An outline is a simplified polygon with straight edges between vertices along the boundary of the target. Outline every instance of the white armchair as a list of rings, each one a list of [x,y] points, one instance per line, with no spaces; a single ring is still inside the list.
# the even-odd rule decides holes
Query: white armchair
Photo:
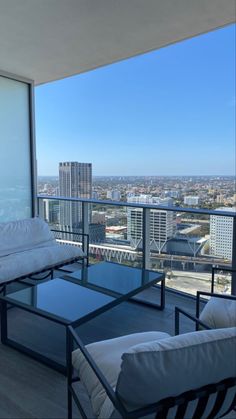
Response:
[[[196,419],[220,417],[230,411],[236,405],[236,359],[235,355],[236,341],[236,328],[229,328],[199,331],[176,336],[170,336],[166,333],[154,332],[142,333],[125,336],[84,346],[72,327],[69,327],[67,336],[68,372],[68,419],[72,418],[72,398],[78,407],[83,418],[87,417],[74,386],[75,381],[81,380],[90,398],[95,417],[102,419],[119,417],[126,418],[152,417],[159,418],[192,418]],[[73,350],[73,342],[77,343],[78,349]],[[76,376],[73,379],[73,370]]]

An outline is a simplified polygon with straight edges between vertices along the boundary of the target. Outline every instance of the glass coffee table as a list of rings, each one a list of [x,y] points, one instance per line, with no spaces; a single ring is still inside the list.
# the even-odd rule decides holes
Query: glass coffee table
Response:
[[[8,328],[8,318],[12,308],[29,313],[51,321],[65,327],[69,325],[77,327],[134,296],[156,283],[160,283],[160,304],[155,307],[163,311],[165,304],[165,277],[164,273],[135,268],[108,262],[102,262],[88,267],[84,266],[82,269],[55,279],[45,281],[7,295],[0,298],[2,306],[1,317],[1,340],[3,344],[11,346],[52,367],[64,373],[65,373],[65,366],[47,356],[43,353],[29,347],[25,344],[9,337]],[[30,328],[30,325],[30,321],[27,320]]]

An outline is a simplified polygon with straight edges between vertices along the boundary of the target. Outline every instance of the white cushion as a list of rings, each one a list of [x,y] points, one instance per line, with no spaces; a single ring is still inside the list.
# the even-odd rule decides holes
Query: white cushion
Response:
[[[4,257],[0,257],[0,283],[10,281],[25,275],[28,275],[46,268],[50,268],[56,264],[65,262],[75,257],[80,257],[85,255],[80,248],[74,246],[57,244],[56,241],[52,241],[50,245],[41,247],[37,247],[26,251],[12,254]]]
[[[137,333],[117,338],[94,343],[86,346],[88,351],[97,365],[104,375],[111,386],[111,387],[115,388],[120,369],[121,359],[122,354],[127,351],[131,347],[139,343],[148,342],[155,339],[156,340],[163,339],[169,337],[168,333],[156,332],[147,332],[143,333]],[[96,416],[99,416],[102,407],[106,398],[106,393],[99,381],[87,362],[79,349],[76,349],[72,355],[72,362],[74,367],[78,372],[80,379],[84,385],[91,400],[93,410]]]
[[[127,408],[132,410],[149,404],[157,402],[164,398],[172,396],[176,396],[186,391],[200,387],[211,383],[215,383],[232,376],[236,376],[236,358],[235,354],[236,344],[236,328],[226,328],[189,333],[160,340],[134,346],[124,353],[122,357],[121,371],[118,380],[116,390],[119,396],[127,406]]]
[[[200,319],[207,325],[211,328],[215,329],[219,328],[232,327],[236,327],[236,300],[232,300],[224,298],[211,297],[205,306],[200,315]]]
[[[51,241],[55,241],[54,236],[49,227],[47,223],[40,218],[32,218],[30,219],[21,220],[10,222],[0,223],[0,256],[6,256],[10,254],[30,249],[33,247],[44,246],[51,243]]]

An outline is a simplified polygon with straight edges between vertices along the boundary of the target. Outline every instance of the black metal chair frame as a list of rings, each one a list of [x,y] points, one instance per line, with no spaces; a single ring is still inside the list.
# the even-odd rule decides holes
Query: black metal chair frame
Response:
[[[75,344],[81,351],[101,384],[104,388],[114,407],[124,419],[140,418],[149,414],[155,414],[156,419],[166,419],[169,411],[173,407],[177,407],[175,419],[185,419],[186,410],[190,401],[197,400],[197,401],[192,419],[197,419],[201,418],[207,406],[209,398],[213,393],[217,393],[214,404],[207,418],[211,419],[215,418],[223,405],[228,390],[232,387],[236,386],[236,377],[230,377],[218,383],[212,384],[183,393],[175,397],[169,397],[158,402],[133,411],[128,411],[120,399],[118,395],[113,389],[107,381],[105,377],[92,358],[73,328],[68,325],[67,332],[67,386],[68,408],[68,419],[72,419],[72,405],[74,401],[83,419],[87,419],[88,417],[78,397],[74,384],[80,380],[77,376],[73,377],[72,352]],[[224,415],[231,411],[234,407],[236,403],[236,391],[233,400],[227,411]]]
[[[209,292],[201,291],[197,291],[196,302],[196,314],[195,316],[184,310],[178,307],[175,307],[175,335],[179,335],[180,323],[180,315],[182,315],[186,317],[195,322],[196,327],[196,331],[199,330],[200,326],[205,329],[211,329],[206,323],[199,319],[200,313],[200,306],[202,302],[207,303],[208,300],[201,298],[201,296],[214,297],[224,299],[232,300],[236,301],[236,297],[235,295],[231,295],[221,294]]]
[[[68,273],[68,271],[61,268],[67,265],[77,262],[82,262],[82,266],[86,259],[86,265],[89,266],[89,235],[84,233],[79,233],[67,231],[59,230],[50,230],[55,233],[63,233],[82,236],[87,237],[86,242],[86,246],[83,241],[82,245],[82,249],[85,254],[85,256],[74,257],[60,263],[55,264],[51,266],[47,266],[39,271],[32,272],[31,274],[27,274],[14,279],[15,280],[5,282],[0,284],[0,293],[3,293],[3,295],[6,295],[6,291],[7,285],[17,282],[25,283],[24,282],[25,279],[29,279],[35,281],[40,281],[50,277],[52,280],[53,276],[53,272],[55,269],[62,270]],[[46,273],[44,276],[36,277],[34,276]],[[30,285],[29,282],[25,284]]]

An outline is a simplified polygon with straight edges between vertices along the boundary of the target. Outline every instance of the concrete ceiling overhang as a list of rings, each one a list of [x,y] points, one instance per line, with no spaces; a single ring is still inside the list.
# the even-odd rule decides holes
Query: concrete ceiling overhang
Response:
[[[235,0],[0,0],[0,69],[15,74],[32,79],[37,85],[87,71],[111,63],[156,49],[215,29],[235,22]]]

